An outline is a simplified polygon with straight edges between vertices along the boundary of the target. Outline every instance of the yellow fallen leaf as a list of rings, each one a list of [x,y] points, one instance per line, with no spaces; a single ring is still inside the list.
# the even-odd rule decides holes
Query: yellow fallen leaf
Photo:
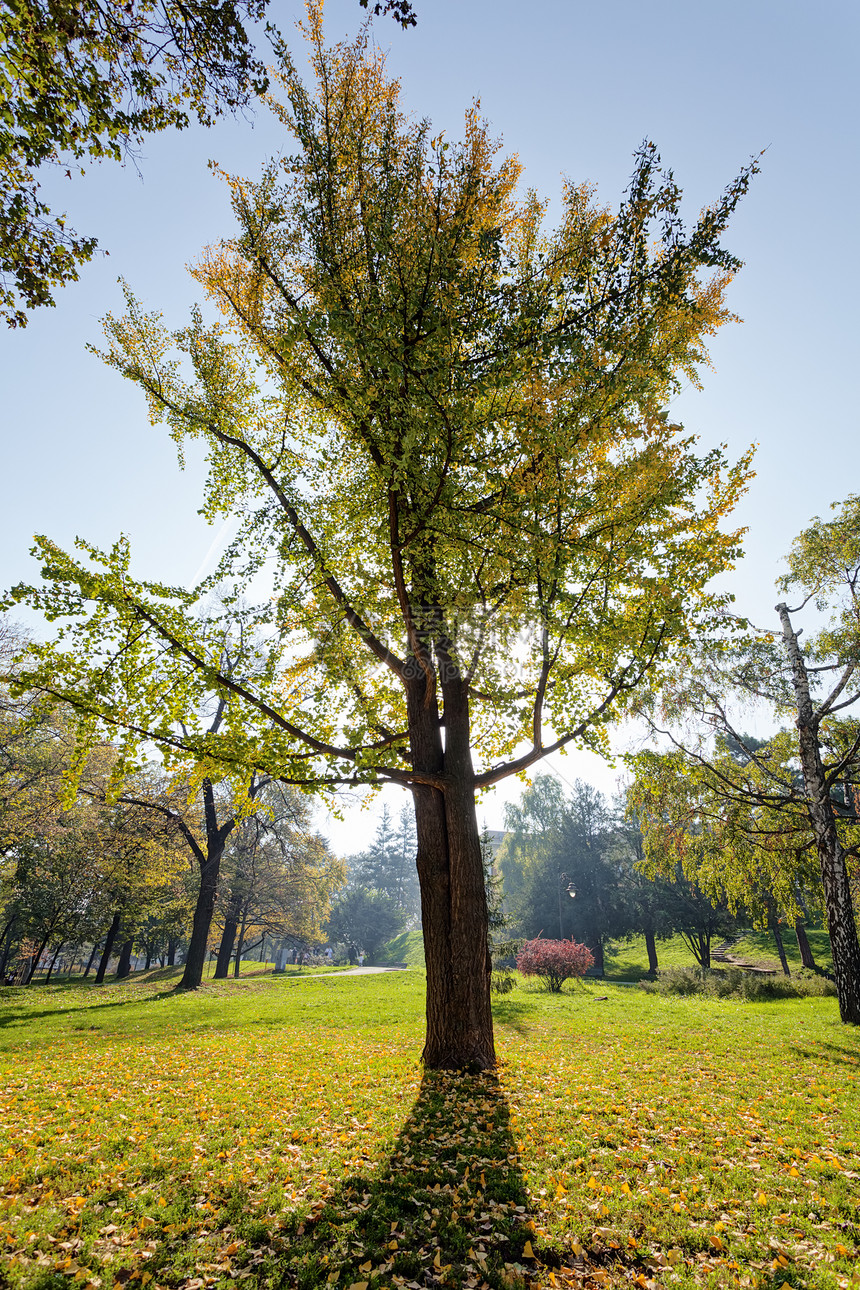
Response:
[[[530,1259],[534,1259],[535,1257],[530,1240],[526,1240],[523,1250],[523,1257]]]
[[[373,1261],[369,1260],[359,1266],[359,1271],[364,1273],[365,1272],[370,1272],[372,1269],[372,1262]]]
[[[352,1283],[348,1288],[348,1290],[368,1290],[368,1282],[366,1281]]]
[[[835,1250],[836,1254],[840,1257],[846,1257],[848,1254],[848,1250],[842,1243],[837,1243],[835,1246]]]
[[[441,1263],[440,1252],[437,1250],[433,1261],[433,1265],[435,1269],[439,1270],[441,1267]]]
[[[767,1204],[767,1198],[766,1194],[762,1191],[758,1191],[756,1195],[756,1200],[759,1205],[763,1205]]]
[[[598,1189],[598,1184],[595,1177],[591,1176],[587,1183],[587,1187],[594,1190]]]
[[[666,1253],[665,1257],[667,1263],[674,1266],[680,1262],[682,1258],[682,1253],[680,1249],[676,1248],[670,1248]]]
[[[714,1235],[709,1238],[710,1243],[713,1248],[717,1250],[722,1250],[724,1246],[723,1242],[719,1236]]]
[[[398,1244],[397,1240],[391,1240],[386,1247],[390,1250],[398,1250]]]

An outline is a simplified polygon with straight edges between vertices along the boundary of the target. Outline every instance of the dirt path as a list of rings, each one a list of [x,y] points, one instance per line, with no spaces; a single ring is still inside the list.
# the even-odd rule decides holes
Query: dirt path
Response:
[[[711,958],[717,962],[761,975],[777,975],[776,970],[733,955],[731,951],[735,941],[726,941],[712,951]]]

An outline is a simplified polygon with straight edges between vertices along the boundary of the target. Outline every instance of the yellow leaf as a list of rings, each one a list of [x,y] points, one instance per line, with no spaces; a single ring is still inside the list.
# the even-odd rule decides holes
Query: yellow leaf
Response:
[[[713,1248],[717,1250],[721,1250],[724,1248],[724,1244],[719,1236],[714,1235],[709,1238],[710,1243]]]
[[[766,1194],[762,1191],[758,1191],[756,1195],[756,1200],[759,1205],[763,1205],[767,1204],[767,1198]]]
[[[595,1190],[599,1187],[595,1177],[591,1176],[588,1181],[587,1186],[589,1188]]]
[[[373,1261],[369,1260],[358,1267],[361,1272],[370,1272],[372,1269],[372,1262]]]
[[[440,1254],[439,1250],[437,1250],[433,1261],[433,1265],[435,1269],[439,1270],[441,1267],[441,1261]]]
[[[846,1257],[848,1254],[848,1250],[842,1243],[837,1243],[835,1246],[835,1250],[836,1254],[840,1257]]]
[[[535,1257],[531,1243],[528,1239],[524,1245],[523,1252],[523,1257],[530,1259],[534,1259]]]

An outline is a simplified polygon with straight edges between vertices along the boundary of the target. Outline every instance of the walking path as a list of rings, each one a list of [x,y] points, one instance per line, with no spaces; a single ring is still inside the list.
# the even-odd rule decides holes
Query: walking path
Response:
[[[286,979],[293,980],[313,980],[326,978],[387,973],[388,972],[400,972],[408,970],[405,966],[357,966],[339,971],[316,973],[309,973],[304,976],[300,974],[290,974]]]

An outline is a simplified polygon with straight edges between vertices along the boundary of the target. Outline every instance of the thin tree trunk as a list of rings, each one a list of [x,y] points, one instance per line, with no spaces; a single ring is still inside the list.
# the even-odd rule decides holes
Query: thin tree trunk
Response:
[[[810,821],[815,839],[825,900],[825,905],[841,1019],[845,1023],[860,1024],[860,951],[847,866],[838,835],[833,808],[821,759],[819,736],[820,718],[813,709],[805,663],[785,603],[775,606],[782,624],[784,644],[792,670],[796,707],[800,757]]]
[[[128,976],[131,971],[131,958],[133,943],[133,938],[128,938],[122,945],[120,951],[119,959],[115,975],[117,979],[122,979]]]
[[[656,946],[656,938],[653,930],[646,930],[644,934],[646,949],[648,955],[649,971],[650,974],[656,974],[658,967],[658,962]]]
[[[219,947],[216,968],[214,975],[216,979],[227,979],[238,925],[238,916],[235,902],[232,897],[225,914],[225,918],[221,941]]]
[[[167,966],[171,967],[175,965],[175,959],[178,946],[178,938],[172,938],[168,940],[167,957]]]
[[[813,971],[817,971],[815,962],[803,920],[799,916],[795,921],[794,928],[799,951],[803,967]]]
[[[121,916],[120,911],[115,911],[107,936],[95,979],[95,984],[103,984],[115,940],[119,930]]]
[[[605,976],[605,961],[604,946],[602,937],[596,937],[590,947],[594,960],[594,971],[597,976],[601,978]]]
[[[245,940],[247,921],[243,918],[239,932],[236,946],[233,978],[238,978],[240,974],[241,958]]]
[[[63,942],[60,942],[50,963],[44,984],[48,984],[51,978],[55,965],[63,947]]]
[[[769,914],[769,921],[770,929],[774,939],[783,973],[787,976],[791,974],[781,933],[777,919],[774,913]]]
[[[0,958],[0,982],[2,982],[5,978],[12,947],[14,926],[17,920],[17,913],[14,913],[8,920],[3,933],[3,949],[2,958]]]
[[[97,953],[99,944],[96,940],[92,946],[91,952],[83,975],[83,979],[87,978],[91,969]]]
[[[33,955],[28,973],[26,979],[26,984],[30,985],[42,955],[49,941],[53,927],[53,925],[48,931],[38,949]]]
[[[144,971],[148,971],[150,968],[152,960],[152,952],[151,947],[147,947],[145,951],[145,962]]]

